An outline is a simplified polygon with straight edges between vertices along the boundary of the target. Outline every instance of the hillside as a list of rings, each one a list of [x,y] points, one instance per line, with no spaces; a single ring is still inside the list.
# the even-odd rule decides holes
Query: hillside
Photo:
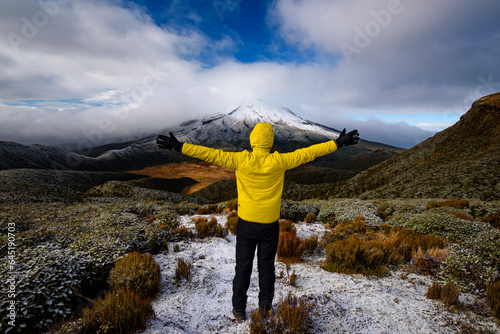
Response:
[[[0,170],[17,169],[21,168],[34,169],[68,170],[91,171],[123,171],[172,162],[177,161],[177,157],[171,152],[150,151],[139,145],[133,144],[122,149],[106,151],[97,157],[91,157],[79,154],[58,146],[36,145],[25,145],[13,142],[4,141],[0,141]]]
[[[461,117],[457,123],[410,149],[394,157],[366,170],[353,178],[321,189],[308,189],[312,193],[322,192],[325,196],[373,198],[431,198],[435,197],[446,198],[479,198],[488,200],[500,198],[500,92],[482,98],[474,102],[469,111]]]

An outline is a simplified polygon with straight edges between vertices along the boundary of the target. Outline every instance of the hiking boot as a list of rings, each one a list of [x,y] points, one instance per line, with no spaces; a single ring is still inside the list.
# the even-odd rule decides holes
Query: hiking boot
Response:
[[[245,321],[246,320],[246,316],[245,311],[236,311],[233,307],[233,314],[235,318],[235,320],[239,323],[241,323]]]

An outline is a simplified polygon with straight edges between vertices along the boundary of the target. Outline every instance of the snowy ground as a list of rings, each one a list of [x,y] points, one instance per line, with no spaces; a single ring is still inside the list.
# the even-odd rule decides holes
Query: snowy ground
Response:
[[[285,273],[276,283],[275,305],[291,291],[296,296],[307,296],[312,306],[310,333],[458,333],[468,326],[485,332],[500,333],[500,325],[492,317],[484,318],[467,311],[447,311],[441,302],[426,299],[425,294],[432,281],[429,277],[411,274],[402,279],[402,272],[394,272],[384,279],[367,278],[359,275],[344,275],[327,272],[318,267],[323,255],[318,253],[304,258],[304,263],[291,265],[298,276],[295,287],[289,284],[285,264],[276,261],[276,274]],[[180,251],[154,256],[162,271],[162,280],[159,293],[153,304],[156,316],[150,320],[144,334],[176,333],[248,333],[250,320],[238,325],[232,315],[231,296],[235,262],[234,257],[236,237],[230,234],[226,239],[214,238],[179,243]],[[191,282],[183,281],[178,286],[174,277],[178,257],[192,263]],[[258,275],[255,262],[248,296],[247,319],[251,310],[258,308]],[[313,234],[323,235],[324,229],[323,224],[296,224],[298,236],[304,237]],[[195,229],[190,217],[184,216],[181,224]],[[461,295],[462,303],[473,303],[474,297]],[[220,224],[225,224],[226,216],[216,216]]]

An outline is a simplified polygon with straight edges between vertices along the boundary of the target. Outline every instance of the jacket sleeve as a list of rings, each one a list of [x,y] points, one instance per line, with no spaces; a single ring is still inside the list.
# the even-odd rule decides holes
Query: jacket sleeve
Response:
[[[182,149],[182,154],[195,158],[220,166],[229,168],[236,169],[237,165],[237,152],[228,152],[218,149],[209,148],[204,146],[184,143]]]
[[[310,146],[306,148],[300,149],[290,153],[280,154],[285,164],[286,169],[291,169],[299,166],[305,163],[312,161],[318,157],[326,155],[338,150],[334,140]]]

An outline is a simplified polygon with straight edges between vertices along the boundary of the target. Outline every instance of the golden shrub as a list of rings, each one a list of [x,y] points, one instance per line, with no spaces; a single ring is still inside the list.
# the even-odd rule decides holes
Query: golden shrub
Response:
[[[474,217],[469,214],[462,212],[452,212],[449,214],[451,214],[460,219],[464,220],[473,221],[474,219]]]
[[[308,213],[305,217],[305,222],[308,223],[313,223],[315,221],[316,217],[315,213]]]
[[[427,209],[437,208],[440,207],[452,207],[458,209],[462,209],[468,206],[469,204],[470,203],[466,200],[445,200],[447,201],[433,202],[428,202],[426,206]]]
[[[433,282],[431,286],[428,289],[428,290],[426,294],[426,298],[431,299],[440,299],[442,286],[439,282]]]
[[[114,289],[121,288],[128,288],[136,293],[142,298],[153,297],[157,290],[161,279],[160,267],[155,261],[152,255],[148,254],[141,254],[137,252],[133,252],[122,257],[117,260],[114,267],[111,269],[108,280]]]
[[[457,304],[459,296],[459,291],[458,286],[454,283],[449,282],[444,285],[438,282],[434,282],[428,289],[426,294],[426,298],[431,299],[439,299],[448,306]]]
[[[305,243],[293,233],[288,231],[283,231],[285,232],[280,232],[279,236],[277,252],[278,260],[281,261],[290,263],[291,262],[299,262],[303,253],[305,250]]]
[[[319,244],[318,237],[317,235],[313,235],[303,240],[305,244],[305,251],[311,251],[315,250],[318,246]]]
[[[153,311],[150,299],[144,299],[134,292],[127,288],[120,287],[116,290],[109,292],[95,300],[92,306],[83,308],[82,327],[82,333],[98,333],[103,332],[111,334],[115,333],[119,334],[128,333],[134,333],[145,329],[148,318],[152,315]]]
[[[266,334],[269,333],[308,333],[308,323],[311,307],[305,298],[299,298],[293,295],[289,292],[287,296],[282,299],[276,313],[264,314],[258,309],[252,310],[250,317],[250,333]]]
[[[185,261],[181,258],[178,259],[177,267],[175,271],[175,277],[178,282],[182,280],[183,279],[190,281],[191,277],[191,268],[190,264]]]
[[[238,197],[227,202],[226,207],[227,208],[231,211],[237,211],[238,207]]]
[[[209,220],[205,217],[199,216],[194,219],[195,223],[195,227],[199,238],[203,238],[213,236],[220,237],[224,237],[227,235],[227,231],[224,227],[217,223],[217,219],[213,216]]]
[[[181,226],[177,228],[173,230],[172,229],[172,234],[175,235],[179,236],[181,238],[185,239],[189,239],[194,238],[194,234],[193,231],[192,231],[185,226]]]
[[[483,218],[482,221],[485,222],[489,223],[490,225],[496,228],[500,228],[500,211]]]
[[[500,318],[500,281],[496,282],[487,286],[487,300],[490,307],[492,313],[494,317]]]
[[[457,304],[459,296],[459,290],[457,284],[449,282],[442,287],[440,299],[448,306]]]
[[[279,222],[279,228],[280,232],[289,232],[293,234],[296,234],[296,229],[293,221],[288,219],[280,219]]]
[[[234,235],[238,234],[237,233],[237,226],[239,218],[236,211],[231,211],[233,212],[230,212],[227,218],[226,225],[225,227]]]

